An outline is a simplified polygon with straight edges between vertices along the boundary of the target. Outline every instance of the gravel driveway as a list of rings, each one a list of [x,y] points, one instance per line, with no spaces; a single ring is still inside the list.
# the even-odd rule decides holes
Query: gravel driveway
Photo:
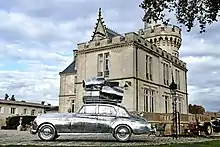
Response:
[[[111,135],[107,134],[84,135],[82,135],[60,136],[57,140],[48,142],[42,141],[39,139],[37,135],[32,135],[27,131],[6,130],[0,130],[0,145],[30,145],[53,146],[129,146],[150,145],[166,144],[175,143],[197,142],[198,142],[214,140],[214,138],[187,138],[183,137],[177,140],[173,139],[170,137],[157,137],[144,135],[132,136],[131,141],[124,143],[117,142]]]

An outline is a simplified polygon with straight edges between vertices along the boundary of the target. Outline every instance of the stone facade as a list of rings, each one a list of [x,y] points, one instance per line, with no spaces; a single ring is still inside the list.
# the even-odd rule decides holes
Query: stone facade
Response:
[[[177,105],[179,111],[183,114],[188,114],[187,75],[186,63],[185,63],[179,59],[179,49],[181,45],[181,31],[178,27],[170,25],[165,26],[158,24],[140,29],[137,33],[133,32],[127,33],[123,35],[117,33],[107,28],[101,16],[101,11],[99,11],[98,21],[96,24],[94,33],[91,40],[87,42],[78,44],[78,49],[74,53],[74,66],[70,66],[60,73],[60,103],[59,107],[60,112],[66,112],[73,109],[75,111],[79,109],[82,104],[83,89],[82,85],[82,81],[92,76],[104,76],[107,80],[119,82],[119,85],[125,88],[123,101],[122,104],[130,111],[158,113],[172,113],[172,100],[170,94],[169,85],[172,80],[172,76],[178,87],[177,94],[178,98]]]
[[[62,72],[60,72],[60,87],[59,104],[59,111],[62,112],[67,112],[69,111],[74,112],[76,95],[76,77],[75,65],[75,61],[74,61]]]

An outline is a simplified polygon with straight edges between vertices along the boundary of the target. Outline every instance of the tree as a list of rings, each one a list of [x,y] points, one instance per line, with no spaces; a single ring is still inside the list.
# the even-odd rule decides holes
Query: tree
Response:
[[[217,19],[219,15],[220,7],[220,0],[143,0],[143,1],[140,5],[140,7],[146,11],[145,22],[146,20],[149,24],[152,20],[156,21],[162,21],[165,25],[166,23],[167,25],[171,18],[167,18],[166,13],[174,12],[175,17],[177,21],[177,23],[182,24],[187,27],[187,31],[190,32],[193,27],[194,27],[196,22],[199,24],[200,29],[200,33],[205,32],[205,31],[207,24],[210,24],[218,21]]]
[[[5,100],[8,100],[9,97],[7,93],[5,95]]]
[[[195,105],[189,104],[189,113],[194,114],[204,114],[205,112],[205,108],[199,105],[197,105],[193,104]]]

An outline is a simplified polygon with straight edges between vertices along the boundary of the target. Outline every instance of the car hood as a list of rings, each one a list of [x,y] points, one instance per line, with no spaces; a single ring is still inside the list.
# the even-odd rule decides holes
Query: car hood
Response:
[[[41,114],[36,117],[40,118],[65,118],[72,117],[76,115],[76,113],[52,113],[48,114]]]

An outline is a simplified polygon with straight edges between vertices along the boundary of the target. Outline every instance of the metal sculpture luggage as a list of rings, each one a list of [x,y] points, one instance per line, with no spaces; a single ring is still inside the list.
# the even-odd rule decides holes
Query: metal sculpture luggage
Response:
[[[116,103],[121,103],[123,98],[123,89],[118,86],[119,84],[116,82],[107,82],[104,78],[96,77],[92,77],[87,80],[88,81],[83,81],[84,93],[83,99],[83,103],[113,103],[118,104]]]

